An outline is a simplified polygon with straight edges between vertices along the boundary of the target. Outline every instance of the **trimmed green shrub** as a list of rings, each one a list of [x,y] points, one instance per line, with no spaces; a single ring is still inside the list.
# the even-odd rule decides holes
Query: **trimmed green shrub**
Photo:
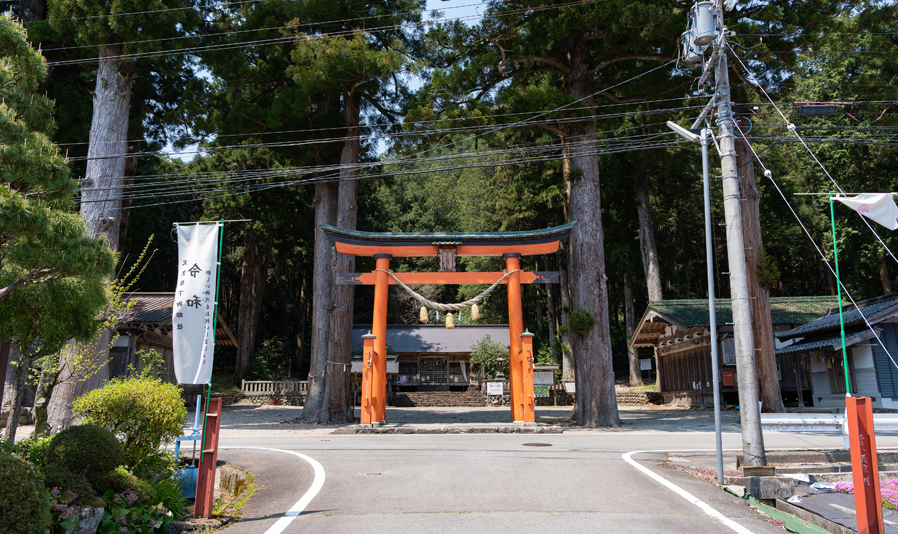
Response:
[[[123,446],[114,435],[103,427],[92,424],[87,424],[71,427],[62,431],[54,437],[47,448],[46,459],[46,464],[60,467],[77,474],[86,475],[94,473],[103,473],[111,471],[122,464],[124,456]]]
[[[36,439],[26,438],[11,444],[7,442],[2,442],[0,449],[28,462],[39,470],[44,467],[46,451],[53,436],[48,437]]]
[[[111,380],[102,388],[91,391],[74,402],[74,413],[88,423],[99,425],[111,431],[121,439],[124,449],[124,464],[136,472],[142,472],[157,455],[159,447],[181,435],[186,416],[186,412],[178,386],[145,376]]]
[[[0,495],[0,532],[11,534],[33,534],[37,532],[44,532],[47,526],[47,519],[49,508],[49,501],[41,474],[32,466],[23,460],[7,453],[0,452],[0,488],[4,488]]]
[[[99,494],[105,494],[109,489],[116,493],[123,493],[130,489],[137,496],[137,500],[143,504],[153,504],[156,500],[156,493],[152,486],[149,482],[142,480],[130,473],[123,467],[120,467],[110,472],[89,476],[88,478],[93,486]]]
[[[61,466],[49,464],[43,471],[45,484],[48,489],[59,488],[62,492],[69,491],[77,495],[77,503],[84,503],[93,499],[97,494],[85,475],[72,472]]]

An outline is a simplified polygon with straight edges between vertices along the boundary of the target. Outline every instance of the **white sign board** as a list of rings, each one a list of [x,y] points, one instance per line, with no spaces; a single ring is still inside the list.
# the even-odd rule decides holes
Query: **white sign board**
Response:
[[[568,393],[575,393],[576,391],[576,383],[574,382],[564,382],[565,390]]]
[[[218,241],[220,224],[196,224],[187,226],[177,225],[179,254],[178,263],[178,275],[172,315],[174,369],[178,383],[195,384],[210,383],[214,350],[214,333],[216,305],[216,279],[218,268]]]
[[[487,382],[487,395],[503,395],[503,382]]]
[[[652,363],[650,358],[645,358],[647,359],[640,359],[639,362],[640,366],[640,370],[646,370],[650,371],[652,368]]]

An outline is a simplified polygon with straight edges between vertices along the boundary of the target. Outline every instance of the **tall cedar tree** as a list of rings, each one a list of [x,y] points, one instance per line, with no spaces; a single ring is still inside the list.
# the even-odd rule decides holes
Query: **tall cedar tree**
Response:
[[[0,342],[16,342],[12,349],[13,391],[10,413],[18,414],[33,362],[40,357],[57,352],[70,336],[81,339],[91,336],[97,327],[96,313],[105,302],[104,281],[115,266],[115,254],[102,239],[88,237],[82,216],[69,212],[74,206],[71,197],[77,186],[57,148],[48,138],[55,126],[52,118],[53,102],[36,93],[48,70],[42,56],[27,43],[24,28],[5,15],[0,15],[0,51],[6,59],[0,65]],[[9,441],[14,441],[18,417],[10,417],[4,436]]]
[[[353,256],[334,255],[333,249],[318,224],[334,224],[340,228],[355,229],[357,225],[359,164],[361,151],[360,130],[363,109],[389,122],[395,122],[400,114],[398,108],[405,90],[401,83],[406,71],[416,68],[407,58],[412,52],[412,42],[418,33],[414,24],[406,23],[419,21],[424,2],[419,0],[403,0],[393,3],[363,0],[311,0],[303,4],[303,15],[295,22],[303,30],[293,55],[293,79],[298,84],[316,84],[341,97],[344,140],[339,159],[338,184],[322,183],[316,186],[315,260],[313,278],[313,332],[309,390],[303,414],[306,421],[325,422],[349,422],[352,418],[348,367],[351,361],[354,287],[335,285],[335,273],[354,271],[355,261]],[[394,26],[392,31],[383,31],[385,27]],[[366,28],[380,28],[371,33]]]
[[[95,236],[104,236],[112,249],[118,249],[123,212],[123,197],[126,193],[127,162],[132,86],[135,78],[133,54],[151,54],[184,42],[177,39],[196,31],[202,24],[201,14],[195,0],[124,0],[111,3],[101,0],[49,0],[48,5],[52,27],[62,33],[71,32],[79,45],[96,47],[98,54],[95,89],[92,93],[93,107],[85,176],[81,183],[81,212],[87,220],[88,231]],[[48,410],[50,423],[53,428],[63,428],[70,423],[72,400],[83,392],[96,388],[108,377],[106,366],[90,378],[77,383],[63,383],[56,388]],[[181,67],[190,60],[187,55],[177,53],[159,62],[178,77],[193,75]],[[96,343],[96,360],[104,358],[109,339],[108,333]],[[167,92],[165,80],[153,79],[159,93]],[[152,62],[149,58],[136,60]]]

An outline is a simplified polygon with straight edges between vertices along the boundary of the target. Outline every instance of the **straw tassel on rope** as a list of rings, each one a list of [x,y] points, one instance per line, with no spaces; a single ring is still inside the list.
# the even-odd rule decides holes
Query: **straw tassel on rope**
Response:
[[[419,318],[420,322],[425,323],[429,322],[428,321],[428,312],[426,307],[422,306],[420,309],[420,314]]]
[[[446,316],[446,328],[450,329],[454,329],[455,327],[452,313],[447,313]]]
[[[473,304],[471,308],[471,317],[473,321],[477,321],[479,318],[479,309],[477,304]]]

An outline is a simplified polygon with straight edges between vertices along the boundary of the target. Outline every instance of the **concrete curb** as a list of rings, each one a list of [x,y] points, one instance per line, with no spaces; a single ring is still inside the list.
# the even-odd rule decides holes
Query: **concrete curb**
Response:
[[[532,427],[512,426],[440,427],[393,427],[389,426],[371,427],[358,425],[343,427],[334,430],[333,434],[492,434],[496,433],[511,434],[560,434],[565,431],[560,426],[538,426]]]

